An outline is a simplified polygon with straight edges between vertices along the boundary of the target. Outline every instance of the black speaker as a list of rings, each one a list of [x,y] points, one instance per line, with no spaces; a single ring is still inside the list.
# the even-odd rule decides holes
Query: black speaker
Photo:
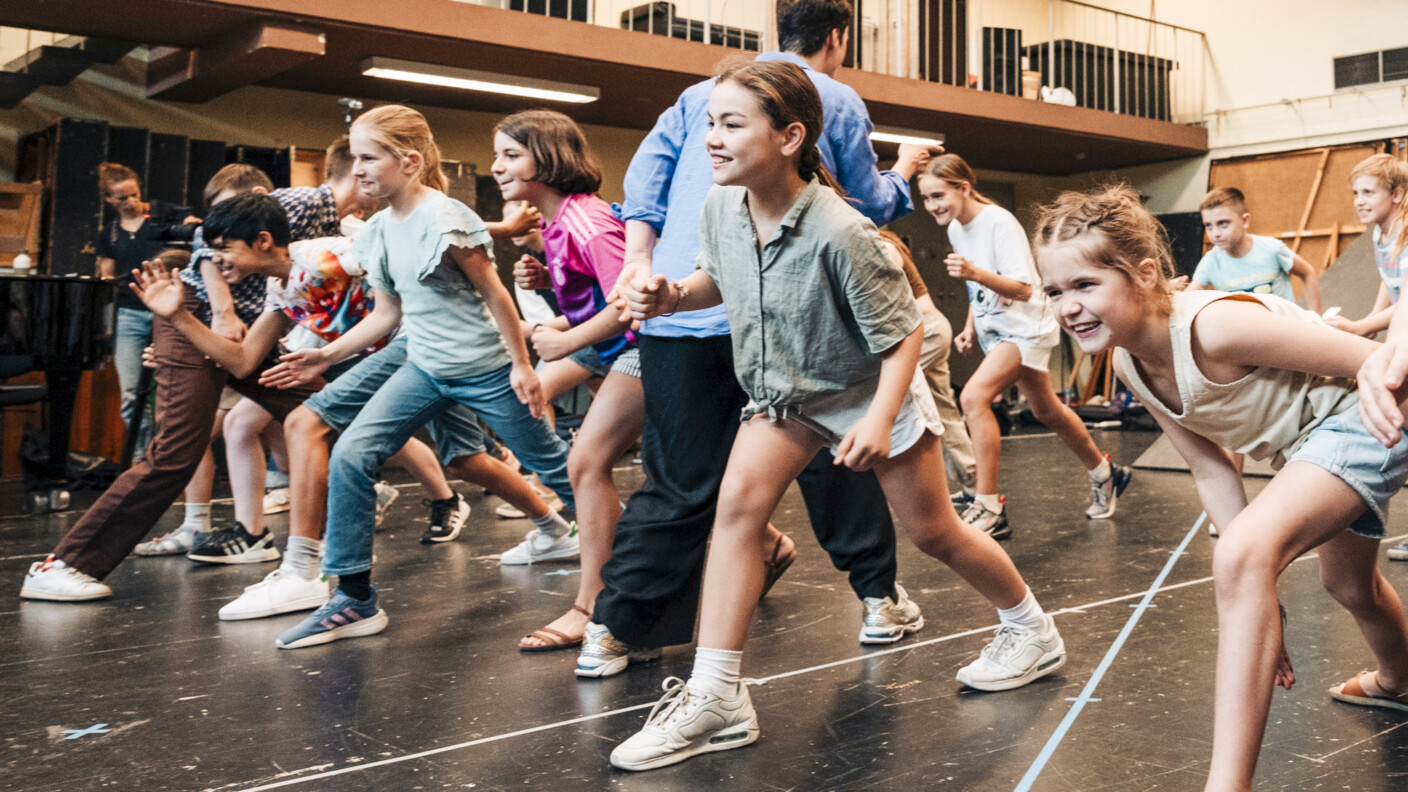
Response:
[[[150,138],[146,190],[146,197],[181,205],[188,205],[187,195],[189,160],[189,139],[183,135],[152,133]]]
[[[1203,254],[1204,229],[1200,212],[1165,213],[1157,216],[1168,234],[1174,263],[1178,274],[1191,277]]]
[[[288,149],[250,146],[231,146],[227,151],[227,161],[231,163],[239,162],[249,164],[259,168],[266,174],[277,188],[289,187],[291,176],[290,153]]]
[[[188,152],[187,185],[186,193],[188,202],[197,215],[202,216],[209,208],[204,205],[203,195],[206,184],[227,162],[227,146],[223,141],[189,140]]]
[[[45,264],[50,275],[83,274],[94,274],[95,258],[92,243],[99,229],[102,203],[97,189],[97,169],[108,156],[108,123],[64,119],[49,129],[53,142],[45,181],[46,193]]]

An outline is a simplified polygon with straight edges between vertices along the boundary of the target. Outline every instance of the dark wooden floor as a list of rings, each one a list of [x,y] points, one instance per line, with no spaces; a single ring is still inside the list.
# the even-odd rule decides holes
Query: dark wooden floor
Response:
[[[617,678],[580,681],[571,673],[576,654],[519,655],[515,640],[566,610],[576,586],[575,565],[501,568],[492,556],[519,540],[528,523],[494,519],[495,500],[468,493],[475,510],[464,536],[446,547],[417,544],[426,511],[414,486],[406,486],[377,542],[377,574],[391,626],[379,636],[299,651],[275,651],[272,640],[300,616],[231,623],[217,621],[216,609],[274,566],[198,567],[183,559],[129,559],[108,579],[116,594],[109,602],[81,605],[20,602],[16,596],[27,564],[42,557],[77,515],[0,518],[0,790],[554,790],[1082,790],[1200,790],[1210,751],[1216,624],[1210,576],[1211,538],[1195,525],[1200,513],[1188,474],[1138,472],[1113,521],[1085,521],[1086,477],[1054,436],[1032,435],[1005,440],[1003,479],[1016,536],[1004,545],[1064,634],[1070,660],[1060,673],[1018,691],[988,695],[960,688],[953,674],[984,645],[996,614],[950,572],[901,541],[900,579],[927,615],[925,630],[891,649],[865,651],[856,642],[861,606],[815,544],[794,489],[775,521],[799,540],[800,559],[763,603],[744,664],[764,733],[757,745],[636,776],[609,769],[611,747],[638,729],[665,676],[687,676],[693,652],[685,646]],[[1324,690],[1371,663],[1353,623],[1320,588],[1313,555],[1294,564],[1281,583],[1299,684],[1275,697],[1259,773],[1258,790],[1403,790],[1408,778],[1408,717],[1333,703]],[[1107,433],[1096,438],[1122,461],[1132,460],[1154,435]],[[1408,565],[1383,561],[1390,580],[1403,591]],[[624,467],[618,479],[627,490],[640,484],[639,469]],[[1401,507],[1389,535],[1408,533]],[[164,528],[180,522],[179,508],[170,511]]]

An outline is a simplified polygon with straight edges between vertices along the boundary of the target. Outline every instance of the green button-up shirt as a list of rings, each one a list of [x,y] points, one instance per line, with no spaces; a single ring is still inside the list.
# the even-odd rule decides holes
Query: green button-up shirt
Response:
[[[845,202],[837,193],[812,179],[768,240],[759,246],[747,206],[746,188],[715,186],[708,195],[701,217],[699,266],[711,276],[720,289],[730,322],[736,378],[760,410],[805,404],[810,399],[860,386],[875,387],[883,354],[921,325],[921,318],[902,269],[886,257],[875,225]]]

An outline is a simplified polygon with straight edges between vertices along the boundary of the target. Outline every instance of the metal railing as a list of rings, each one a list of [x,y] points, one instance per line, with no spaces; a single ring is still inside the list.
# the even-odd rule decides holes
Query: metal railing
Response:
[[[1208,47],[1202,32],[1072,0],[857,0],[848,65],[875,72],[1033,98],[1046,94],[1048,99],[1124,114],[1191,124],[1204,123]],[[685,0],[646,2],[639,0],[460,0],[502,8],[750,50],[765,50],[775,46],[772,21],[773,0]]]

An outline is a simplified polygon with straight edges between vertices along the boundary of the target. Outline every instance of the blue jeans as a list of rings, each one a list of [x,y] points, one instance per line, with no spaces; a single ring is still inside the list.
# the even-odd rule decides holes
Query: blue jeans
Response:
[[[544,420],[533,418],[527,407],[519,402],[510,385],[509,365],[484,374],[451,380],[437,380],[410,363],[397,370],[373,396],[333,447],[329,471],[328,511],[322,571],[329,575],[355,574],[371,569],[375,516],[375,484],[378,470],[420,427],[460,403],[477,413],[511,451],[570,507],[575,507],[567,473],[568,445],[552,431]]]
[[[138,408],[137,388],[142,368],[142,355],[144,350],[152,341],[153,314],[144,308],[119,307],[117,313],[114,356],[121,392],[121,415],[125,426],[129,425]],[[135,447],[134,463],[141,460],[150,431],[152,417],[148,412],[144,417],[139,432],[139,441]]]

